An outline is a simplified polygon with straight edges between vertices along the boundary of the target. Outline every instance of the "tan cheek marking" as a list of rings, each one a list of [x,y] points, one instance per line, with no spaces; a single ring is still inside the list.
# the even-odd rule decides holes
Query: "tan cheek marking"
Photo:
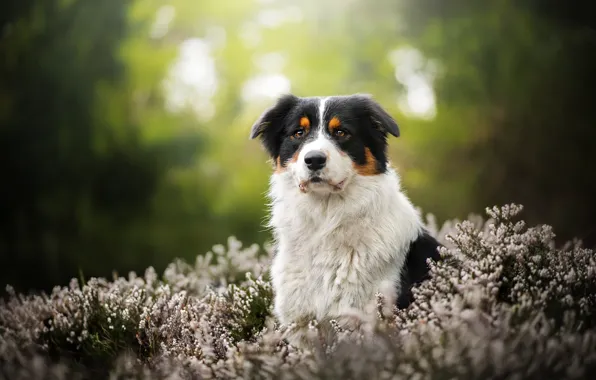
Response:
[[[377,161],[372,153],[368,147],[365,148],[365,156],[366,162],[362,165],[353,164],[355,169],[360,175],[367,176],[379,174],[377,167]]]
[[[275,173],[281,173],[285,171],[285,168],[281,165],[281,161],[279,155],[276,159],[276,168]]]
[[[275,173],[281,173],[285,172],[287,168],[285,168],[287,167],[282,165],[280,157],[278,156],[276,159],[276,168]],[[301,151],[296,151],[292,157],[289,162],[293,163],[297,162],[300,152]]]

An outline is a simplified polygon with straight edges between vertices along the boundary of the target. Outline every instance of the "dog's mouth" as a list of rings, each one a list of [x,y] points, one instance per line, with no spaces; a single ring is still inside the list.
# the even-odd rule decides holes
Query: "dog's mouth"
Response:
[[[345,179],[336,184],[330,184],[334,189],[335,190],[339,191],[342,190],[345,184],[347,179]]]
[[[301,182],[299,185],[299,189],[304,193],[308,192],[309,186],[314,185],[317,187],[327,185],[331,187],[333,191],[339,191],[343,190],[343,188],[346,182],[347,178],[337,183],[334,183],[328,180],[326,180],[318,176],[314,176],[305,181]]]

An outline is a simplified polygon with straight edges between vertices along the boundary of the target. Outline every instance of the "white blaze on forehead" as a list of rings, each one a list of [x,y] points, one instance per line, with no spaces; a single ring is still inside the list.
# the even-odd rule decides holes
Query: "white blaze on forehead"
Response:
[[[306,144],[302,150],[301,155],[304,155],[310,151],[315,150],[320,150],[326,153],[328,157],[330,153],[330,150],[334,148],[333,143],[326,137],[325,133],[325,127],[324,116],[326,109],[326,103],[328,99],[327,97],[320,97],[319,100],[319,105],[318,109],[319,117],[319,130],[317,136],[315,140]]]
[[[321,128],[321,133],[324,126],[324,116],[326,104],[328,98],[326,97],[324,97],[319,99],[319,124]]]
[[[327,104],[328,97],[323,97],[319,99],[319,127],[318,136],[317,140],[327,140],[325,136],[325,128],[326,130],[324,115],[325,117],[326,106],[326,102]]]

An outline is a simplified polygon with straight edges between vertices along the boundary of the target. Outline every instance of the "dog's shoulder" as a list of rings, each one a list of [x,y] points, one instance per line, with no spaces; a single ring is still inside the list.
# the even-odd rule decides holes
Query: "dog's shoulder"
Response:
[[[400,284],[401,291],[397,301],[397,308],[406,308],[411,304],[413,297],[411,290],[413,286],[422,282],[429,278],[429,267],[427,263],[427,258],[437,262],[440,258],[438,249],[441,245],[438,241],[425,230],[423,230],[416,239],[411,242],[408,250],[405,264],[402,271]]]

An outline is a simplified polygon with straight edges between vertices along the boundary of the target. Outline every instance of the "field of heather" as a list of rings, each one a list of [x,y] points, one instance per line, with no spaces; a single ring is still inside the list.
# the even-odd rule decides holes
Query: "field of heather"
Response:
[[[444,260],[432,268],[432,279],[415,289],[415,301],[408,310],[386,310],[381,299],[377,299],[376,319],[363,317],[364,329],[355,335],[336,328],[332,345],[316,345],[309,351],[298,350],[284,343],[283,336],[286,326],[278,326],[271,313],[272,289],[267,277],[270,250],[256,246],[245,247],[233,237],[193,263],[174,262],[160,275],[149,267],[142,276],[131,273],[126,277],[73,279],[67,287],[56,287],[51,294],[24,295],[7,288],[8,295],[0,306],[0,379],[81,379],[85,378],[138,379],[195,379],[199,378],[290,379],[575,379],[588,378],[596,369],[596,259],[593,251],[581,247],[581,242],[571,242],[563,247],[553,246],[554,233],[548,225],[528,226],[522,221],[521,205],[487,209],[487,217],[472,216],[466,220],[448,222],[439,228],[428,216],[428,227],[446,246],[442,252]],[[317,341],[318,323],[312,321],[313,342]]]

